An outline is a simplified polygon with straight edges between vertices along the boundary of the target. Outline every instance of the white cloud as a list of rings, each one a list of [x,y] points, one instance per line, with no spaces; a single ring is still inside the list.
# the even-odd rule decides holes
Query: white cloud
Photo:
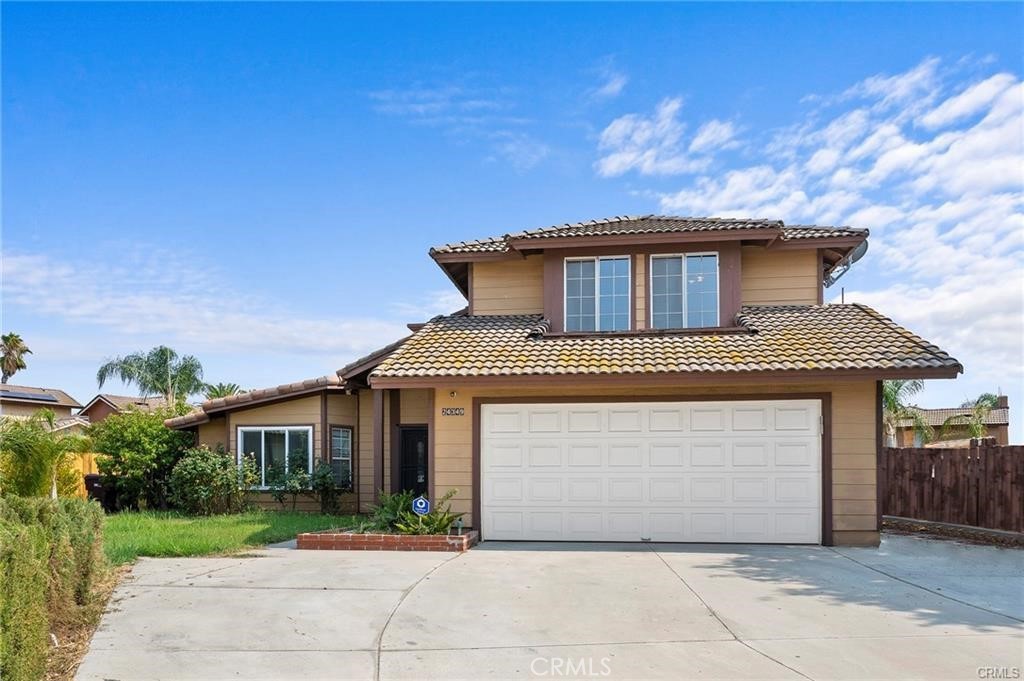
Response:
[[[702,153],[719,149],[734,148],[739,145],[735,140],[738,130],[734,123],[730,121],[722,121],[715,118],[701,125],[690,144],[689,149],[690,153]]]
[[[940,105],[929,111],[919,118],[919,124],[930,129],[942,127],[975,114],[987,107],[1001,94],[1007,89],[1015,84],[1016,78],[1009,74],[1000,73],[969,87],[959,94],[946,100]]]
[[[647,117],[637,114],[627,114],[612,121],[600,135],[599,148],[606,153],[597,163],[597,170],[603,177],[615,177],[634,170],[646,175],[671,174],[694,172],[704,169],[708,164],[708,160],[690,158],[681,150],[681,140],[686,126],[678,117],[683,104],[681,97],[666,98],[657,106],[653,116]]]
[[[1024,384],[1024,84],[1011,73],[987,74],[958,82],[957,67],[944,68],[938,59],[927,59],[903,74],[871,76],[836,96],[814,97],[810,113],[778,132],[762,131],[765,153],[753,164],[736,166],[719,174],[700,173],[675,191],[658,194],[661,209],[671,213],[778,218],[793,223],[848,224],[872,229],[871,253],[846,279],[846,300],[870,304],[956,356],[967,368],[961,393]]]
[[[543,161],[550,154],[550,148],[545,144],[524,133],[519,132],[501,131],[493,135],[495,140],[494,147],[495,152],[510,163],[515,170],[522,172],[529,170]]]
[[[387,344],[407,333],[403,322],[380,318],[307,317],[291,312],[285,304],[234,290],[217,276],[171,253],[122,253],[117,263],[63,262],[41,254],[3,253],[4,307],[17,306],[32,314],[54,318],[81,328],[104,329],[121,342],[134,337],[141,342],[155,339],[193,351],[299,354],[307,353],[333,357],[351,357]]]

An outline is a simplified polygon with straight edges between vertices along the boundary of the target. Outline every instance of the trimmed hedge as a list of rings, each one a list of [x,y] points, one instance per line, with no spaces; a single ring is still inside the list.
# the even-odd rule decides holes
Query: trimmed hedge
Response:
[[[6,681],[35,681],[44,677],[50,631],[74,620],[80,607],[89,603],[96,580],[103,574],[106,564],[102,551],[103,511],[97,503],[78,499],[27,498],[7,496],[0,498],[0,677]]]

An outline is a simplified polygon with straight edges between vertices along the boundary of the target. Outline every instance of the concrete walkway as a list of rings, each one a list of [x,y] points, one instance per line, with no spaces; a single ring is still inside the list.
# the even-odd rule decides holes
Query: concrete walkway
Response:
[[[1000,670],[1024,669],[1024,551],[893,536],[878,549],[828,549],[819,547],[486,543],[466,554],[326,552],[267,549],[250,558],[141,560],[116,594],[79,672],[78,679],[399,679],[648,678],[977,679]]]

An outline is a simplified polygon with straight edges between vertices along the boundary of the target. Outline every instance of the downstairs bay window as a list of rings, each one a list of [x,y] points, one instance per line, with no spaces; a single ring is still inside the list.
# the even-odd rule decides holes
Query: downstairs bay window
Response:
[[[237,428],[237,461],[240,466],[244,460],[251,461],[258,472],[259,487],[266,488],[276,479],[282,478],[295,471],[302,471],[311,474],[313,467],[313,428],[309,426],[246,426]]]

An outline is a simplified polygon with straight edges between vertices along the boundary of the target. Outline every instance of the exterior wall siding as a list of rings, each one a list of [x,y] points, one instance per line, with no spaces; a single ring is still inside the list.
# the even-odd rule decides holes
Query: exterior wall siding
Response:
[[[755,246],[742,247],[741,280],[741,299],[743,305],[774,305],[817,304],[821,283],[817,271],[819,263],[815,249],[771,251]]]
[[[207,446],[215,450],[219,446],[228,451],[229,443],[225,441],[226,429],[226,421],[225,417],[216,417],[211,419],[208,423],[200,424],[197,429],[198,440],[198,444]]]
[[[373,423],[373,405],[372,392],[368,390],[360,390],[357,395],[358,403],[358,429],[356,434],[357,456],[357,481],[360,511],[368,512],[374,501]]]
[[[229,450],[234,456],[237,452],[237,428],[241,426],[313,426],[313,461],[322,460],[322,431],[320,427],[321,413],[320,395],[313,395],[230,413],[230,445]]]
[[[473,517],[473,397],[512,397],[621,396],[638,399],[658,395],[701,396],[745,393],[783,396],[788,393],[832,393],[832,463],[833,541],[837,544],[872,544],[878,542],[876,506],[876,465],[875,382],[871,380],[825,382],[778,385],[731,385],[727,387],[659,389],[645,388],[557,388],[477,389],[458,387],[454,398],[449,395],[451,387],[437,387],[435,394],[435,413],[446,407],[462,407],[466,416],[435,418],[434,443],[435,496],[439,497],[453,487],[459,490],[452,503],[453,510],[464,513],[466,526],[476,526]]]
[[[506,261],[478,262],[472,264],[472,310],[475,315],[539,314],[543,312],[543,256],[538,255]]]
[[[33,415],[41,409],[49,409],[54,412],[56,419],[64,418],[72,416],[72,408],[67,406],[22,404],[23,403],[5,403],[0,406],[0,415],[18,417],[28,417]]]

